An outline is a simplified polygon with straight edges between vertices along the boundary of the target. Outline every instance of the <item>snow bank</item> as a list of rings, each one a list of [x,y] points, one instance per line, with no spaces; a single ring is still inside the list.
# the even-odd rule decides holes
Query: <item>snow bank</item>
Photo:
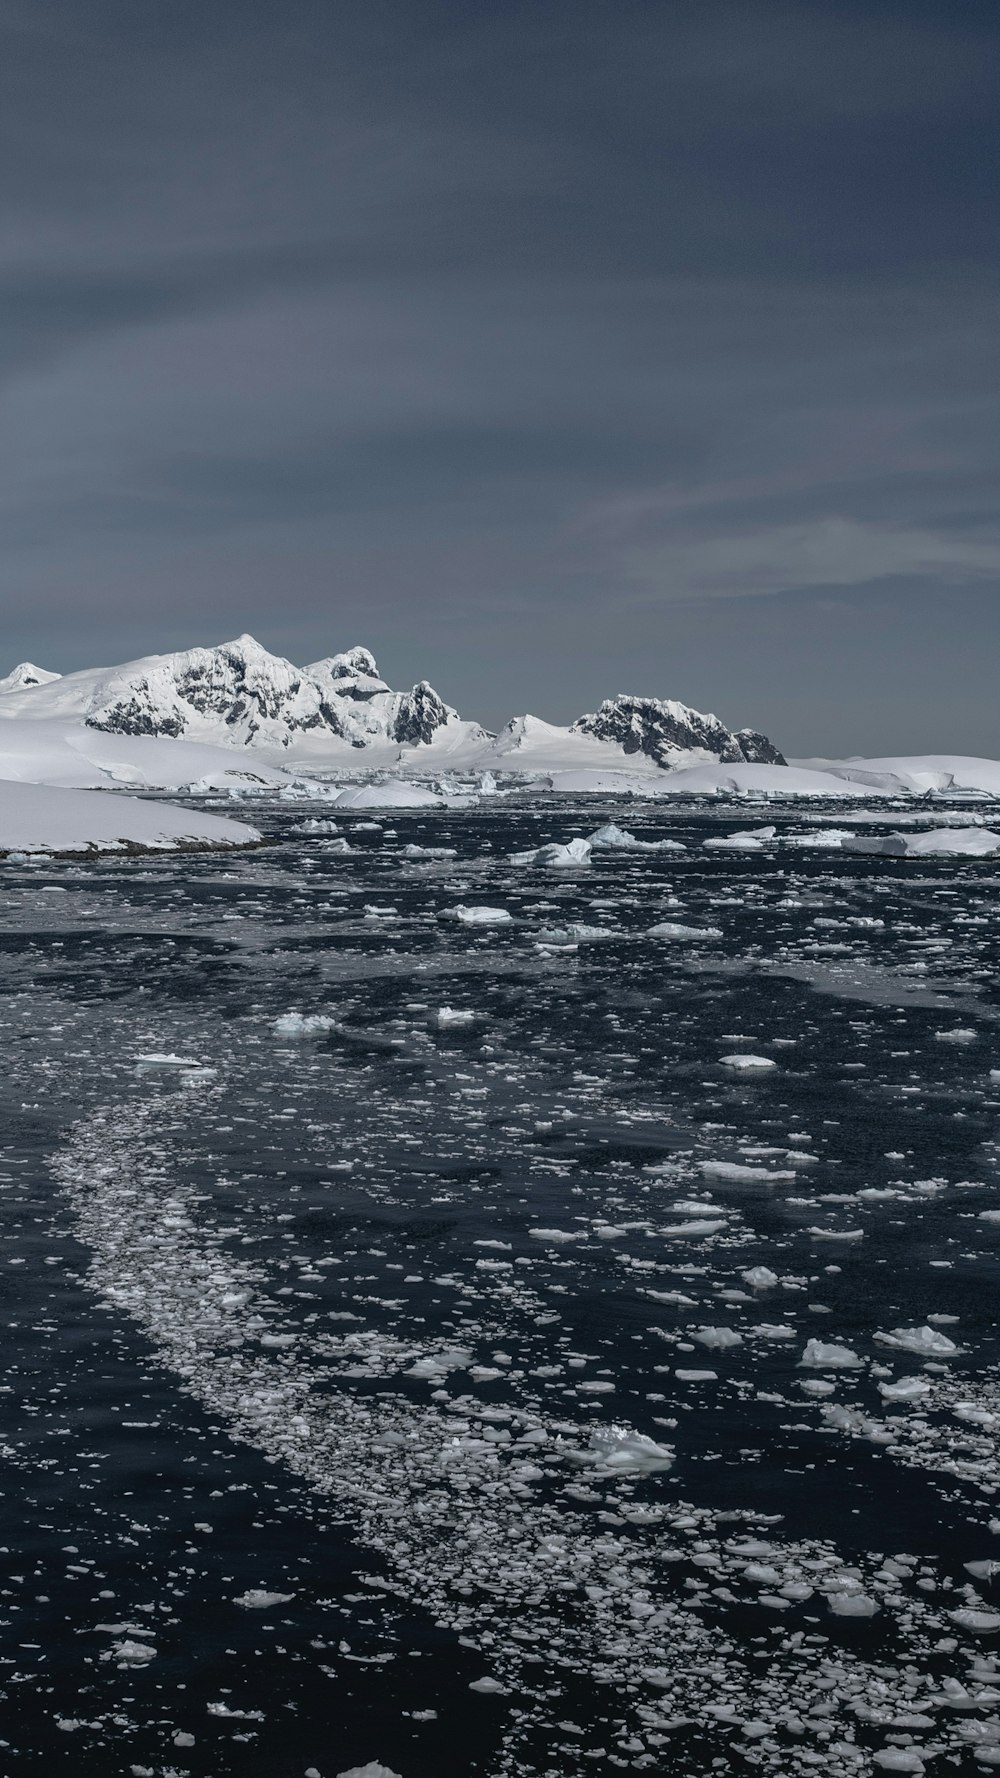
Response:
[[[663,775],[656,794],[666,797],[740,797],[752,800],[777,800],[818,797],[843,799],[878,794],[863,786],[835,777],[829,773],[786,766],[762,765],[701,765],[673,770]]]
[[[258,843],[262,835],[244,823],[167,803],[91,790],[73,790],[0,780],[0,852],[52,853],[133,849],[167,850],[190,846],[233,847]]]
[[[252,791],[289,785],[288,773],[242,756],[225,747],[154,736],[127,736],[90,729],[79,723],[39,720],[0,722],[0,779],[78,789],[122,788],[176,790],[198,785],[199,790]]]
[[[845,782],[881,794],[906,795],[950,794],[959,791],[968,791],[1000,798],[1000,761],[973,756],[949,755],[855,757],[844,759],[802,759],[794,762],[795,768],[833,776]]]

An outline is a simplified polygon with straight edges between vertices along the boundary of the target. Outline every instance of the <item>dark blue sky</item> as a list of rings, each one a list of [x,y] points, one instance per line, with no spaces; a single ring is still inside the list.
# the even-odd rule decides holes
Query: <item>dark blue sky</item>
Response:
[[[25,655],[60,670],[252,632],[300,662],[364,641],[396,684],[426,675],[466,714],[494,723],[524,708],[564,721],[618,689],[674,696],[770,731],[787,751],[1000,750],[995,683],[1000,642],[998,335],[1000,8],[991,4],[564,0],[7,0],[0,8],[0,499],[3,668]]]

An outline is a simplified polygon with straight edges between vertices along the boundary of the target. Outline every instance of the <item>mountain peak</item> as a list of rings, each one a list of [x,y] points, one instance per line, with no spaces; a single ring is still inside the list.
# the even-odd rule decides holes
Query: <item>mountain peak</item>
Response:
[[[751,730],[731,731],[713,714],[699,712],[675,700],[621,693],[604,701],[597,712],[580,717],[571,727],[571,731],[620,745],[627,754],[641,752],[667,770],[678,763],[690,763],[689,756],[693,752],[720,763],[787,763],[768,737]]]
[[[21,662],[5,676],[0,679],[0,692],[15,690],[52,683],[60,679],[61,675],[36,666],[30,662]]]

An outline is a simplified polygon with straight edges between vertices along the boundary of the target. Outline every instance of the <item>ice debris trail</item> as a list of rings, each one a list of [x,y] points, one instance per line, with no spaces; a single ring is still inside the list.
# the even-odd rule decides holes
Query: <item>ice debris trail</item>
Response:
[[[323,1344],[289,1331],[261,1266],[226,1252],[222,1233],[203,1220],[193,1188],[174,1177],[169,1145],[182,1125],[173,1099],[108,1108],[80,1124],[53,1164],[91,1254],[88,1282],[106,1304],[133,1317],[183,1389],[225,1420],[232,1436],[283,1462],[326,1500],[361,1543],[388,1559],[411,1599],[482,1652],[484,1673],[471,1688],[510,1699],[489,1778],[582,1778],[602,1756],[618,1768],[680,1771],[730,1751],[752,1770],[777,1776],[923,1771],[925,1759],[968,1751],[985,1765],[1000,1765],[999,1675],[982,1654],[982,1635],[996,1624],[970,1582],[927,1596],[913,1558],[857,1557],[848,1566],[828,1541],[781,1539],[759,1513],[716,1514],[656,1495],[599,1494],[625,1474],[654,1474],[669,1464],[669,1452],[628,1429],[607,1428],[584,1444],[581,1430],[526,1409],[498,1420],[468,1395],[420,1406],[397,1394],[359,1400],[342,1391],[322,1361]],[[801,1630],[787,1635],[760,1664],[726,1620],[733,1607],[765,1606],[774,1616],[805,1601],[830,1638],[810,1647]],[[859,1619],[887,1627],[892,1643],[864,1658],[850,1644],[850,1625]],[[468,1355],[437,1352],[411,1373],[439,1380]],[[219,1090],[208,1085],[191,1094],[202,1102]],[[592,1721],[567,1723],[569,1710]]]

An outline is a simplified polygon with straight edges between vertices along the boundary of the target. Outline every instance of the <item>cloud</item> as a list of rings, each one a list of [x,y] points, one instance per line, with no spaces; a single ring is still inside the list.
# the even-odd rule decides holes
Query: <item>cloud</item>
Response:
[[[801,524],[775,526],[725,535],[626,550],[624,568],[630,580],[664,599],[727,598],[827,587],[858,587],[898,577],[939,577],[966,582],[1000,577],[1000,540],[977,540],[926,530],[829,517]]]

